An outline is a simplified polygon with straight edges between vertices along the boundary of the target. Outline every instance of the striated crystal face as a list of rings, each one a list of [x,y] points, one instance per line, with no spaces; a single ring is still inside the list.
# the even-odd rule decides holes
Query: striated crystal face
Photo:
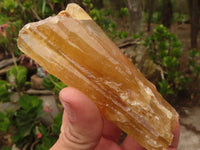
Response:
[[[28,55],[36,61],[50,73],[62,80],[67,85],[77,88],[88,96],[96,104],[100,111],[107,119],[112,121],[120,128],[126,132],[142,145],[149,150],[167,150],[173,138],[172,130],[173,131],[178,120],[178,115],[174,109],[169,105],[157,91],[154,85],[148,81],[132,63],[122,54],[118,48],[104,33],[82,8],[75,4],[69,4],[66,10],[61,12],[59,15],[34,23],[27,24],[19,33],[18,44],[19,49]]]

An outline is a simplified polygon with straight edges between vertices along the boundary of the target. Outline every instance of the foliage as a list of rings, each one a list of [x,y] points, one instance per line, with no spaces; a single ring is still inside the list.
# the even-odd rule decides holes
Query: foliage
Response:
[[[150,37],[146,38],[145,45],[148,49],[151,58],[154,62],[156,64],[162,68],[164,73],[164,75],[162,79],[159,83],[159,89],[162,95],[166,96],[168,95],[172,95],[177,96],[179,92],[183,90],[184,89],[184,85],[188,80],[188,78],[184,76],[180,70],[180,63],[179,59],[181,55],[182,51],[182,44],[174,34],[170,33],[168,29],[162,25],[160,25],[155,28],[153,33]]]
[[[7,77],[10,83],[14,85],[12,86],[15,86],[20,89],[25,86],[27,78],[27,69],[25,67],[21,66],[15,66],[11,68],[7,73]]]
[[[51,90],[57,94],[59,93],[59,91],[65,87],[68,87],[66,85],[57,78],[50,74],[48,76],[43,79],[43,86],[47,89]]]
[[[192,72],[195,77],[195,79],[200,78],[200,65],[197,64],[196,60],[200,55],[199,51],[198,51],[195,49],[191,50],[189,52],[189,68],[191,72]]]
[[[156,11],[154,12],[153,12],[151,20],[151,22],[156,24],[161,22],[161,19],[162,15],[161,11]],[[145,15],[145,21],[148,22],[149,15],[150,14],[146,12]]]
[[[40,124],[40,117],[44,114],[43,111],[43,107],[42,105],[43,101],[35,96],[23,95],[24,96],[20,97],[19,102],[20,109],[17,110],[13,117],[13,124],[17,130],[16,131],[15,135],[13,137],[13,142],[17,144],[18,147],[21,147],[27,143],[32,142],[33,142],[34,128],[36,126]]]
[[[6,116],[7,115],[2,112],[0,112],[0,132],[7,132],[9,128],[10,124],[10,119]]]
[[[173,22],[177,22],[182,23],[182,24],[188,20],[189,20],[189,16],[185,14],[181,13],[178,13],[174,12],[173,15]]]
[[[25,95],[22,92],[25,88],[27,84],[27,69],[21,66],[13,66],[7,73],[8,82],[3,80],[0,81],[0,94],[1,102],[5,102],[9,101],[12,94],[14,90],[18,91],[19,97],[16,104],[18,109],[14,112],[10,111],[4,112],[0,112],[0,135],[4,137],[7,133],[12,135],[12,142],[16,144],[17,147],[21,148],[28,144],[34,143],[34,141],[38,141],[37,148],[35,149],[44,150],[49,149],[55,142],[58,137],[60,130],[61,122],[62,118],[62,114],[60,113],[55,117],[52,126],[46,127],[41,121],[41,117],[45,115],[50,114],[44,110],[43,105],[43,100],[35,96]],[[52,82],[52,88],[57,92],[66,86],[56,78],[49,74],[50,77],[45,81],[49,81],[50,85]],[[3,149],[8,149],[10,148],[4,145]]]
[[[36,150],[43,150],[50,149],[56,141],[60,132],[60,129],[62,121],[62,115],[61,113],[57,115],[54,119],[53,124],[49,127],[51,128],[46,128],[46,127],[41,125],[40,127],[39,125],[39,131],[42,135],[42,137],[39,144],[36,146]]]
[[[58,1],[63,7],[64,10],[64,1],[60,0],[53,0],[52,2],[47,0],[25,0],[27,1],[20,0],[14,1],[16,0],[3,0],[1,1],[0,2],[0,48],[3,52],[9,54],[13,50],[14,54],[18,56],[22,54],[18,49],[17,46],[17,38],[19,30],[21,29],[23,25],[29,22],[32,22],[40,20],[45,18],[51,15],[55,12],[55,6]]]
[[[13,92],[12,93],[12,88],[11,84],[6,81],[2,80],[0,82],[0,102],[5,102],[9,101],[11,96],[12,96]]]
[[[110,17],[114,16],[115,13],[117,17],[122,17],[120,18],[127,17],[128,15],[128,9],[126,8],[121,8],[119,12],[115,12],[110,8],[105,9],[101,9],[101,10],[94,7],[91,1],[92,0],[84,0],[83,3],[83,4],[86,8],[86,9],[89,13],[92,18],[107,34],[111,39],[116,40],[128,37],[128,32],[124,31],[118,31],[117,23]]]
[[[188,20],[189,20],[189,16],[187,14],[174,12],[173,15],[173,22],[175,22],[182,23],[182,24]],[[154,11],[152,15],[151,22],[152,23],[157,24],[161,23],[162,15],[161,11]],[[147,12],[145,12],[145,21],[148,22],[149,17],[149,13]]]

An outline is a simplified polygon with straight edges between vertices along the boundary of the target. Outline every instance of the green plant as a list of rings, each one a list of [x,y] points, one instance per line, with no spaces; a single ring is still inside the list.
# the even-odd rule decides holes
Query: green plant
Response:
[[[183,24],[183,23],[189,19],[189,16],[185,14],[181,13],[178,13],[174,12],[173,15],[173,22],[179,22]]]
[[[15,113],[13,117],[12,123],[16,129],[16,132],[14,136],[13,137],[13,142],[17,144],[18,147],[21,147],[28,143],[33,142],[34,136],[34,132],[35,126],[39,125],[40,123],[41,116],[45,115],[44,114],[43,109],[43,101],[35,96],[24,95],[22,96],[21,96],[18,102],[18,103],[20,107]]]
[[[0,25],[0,48],[3,49],[4,53],[10,53],[15,52],[13,53],[18,56],[22,53],[18,50],[16,43],[16,41],[18,34],[16,31],[16,30],[18,31],[21,26],[21,21],[17,20],[19,21],[14,21],[9,23],[5,23],[2,25]]]
[[[3,150],[12,150],[12,148],[7,146],[3,146],[2,149]]]
[[[10,126],[10,120],[8,116],[5,116],[7,115],[2,112],[0,112],[0,134],[2,132],[6,133],[4,132],[7,132]]]
[[[11,96],[12,96],[13,92],[12,89],[12,85],[6,81],[2,80],[0,82],[0,102],[8,102],[9,101]]]
[[[161,22],[161,18],[162,14],[160,11],[156,11],[154,12],[153,12],[151,20],[151,22],[156,24]],[[145,19],[147,23],[149,17],[149,13],[145,13]]]
[[[192,72],[195,77],[195,79],[196,79],[200,78],[200,64],[199,66],[196,60],[200,55],[199,51],[198,51],[195,49],[191,50],[189,52],[189,68],[191,72]]]
[[[62,113],[59,113],[54,119],[53,124],[48,128],[46,128],[46,127],[42,125],[38,127],[39,132],[41,133],[42,137],[40,140],[39,144],[36,146],[36,150],[43,150],[50,149],[56,141],[60,132],[61,125],[62,121]]]
[[[17,147],[21,148],[28,145],[31,145],[36,142],[37,149],[45,150],[50,148],[55,142],[59,135],[62,117],[61,113],[55,117],[52,125],[48,127],[44,125],[41,121],[41,117],[48,114],[51,115],[45,111],[45,106],[43,109],[43,101],[39,98],[35,96],[26,95],[25,96],[23,92],[29,82],[27,82],[27,69],[21,66],[16,65],[10,69],[7,73],[7,77],[9,82],[2,80],[0,82],[0,98],[1,102],[6,102],[10,100],[10,97],[15,90],[18,91],[19,99],[15,103],[17,109],[15,112],[9,111],[4,113],[0,111],[0,133],[3,137],[7,134],[12,135],[12,142],[16,144]],[[48,78],[44,79],[46,84],[49,89],[53,89],[57,95],[61,89],[66,86],[56,78],[49,74]],[[8,149],[10,147],[4,145],[4,149]],[[49,109],[50,113],[53,111],[52,109]]]
[[[119,39],[127,38],[128,36],[128,32],[119,31],[117,34],[118,34]]]
[[[85,0],[82,2],[88,12],[93,20],[103,29],[110,38],[114,40],[119,39],[126,38],[128,36],[128,32],[118,31],[117,32],[118,26],[117,28],[117,23],[111,18],[115,12],[110,8],[102,9],[101,10],[94,7],[91,0]],[[126,8],[121,8],[119,12],[117,12],[117,13],[119,17],[123,17],[128,16],[128,9]]]
[[[31,83],[27,82],[27,74],[28,72],[26,68],[22,66],[17,66],[17,65],[13,67],[7,72],[7,77],[9,82],[17,91],[20,96],[22,91],[23,92],[26,85],[30,84]]]
[[[57,94],[59,93],[59,91],[65,87],[68,87],[66,85],[57,78],[50,74],[48,76],[43,79],[43,86],[47,89],[51,90]]]
[[[149,54],[154,63],[161,67],[163,71],[164,75],[162,79],[159,83],[159,89],[162,95],[166,96],[168,95],[172,95],[177,96],[179,92],[183,90],[185,86],[183,85],[188,82],[188,78],[184,76],[180,70],[180,63],[179,59],[181,55],[182,51],[182,45],[181,43],[175,35],[176,34],[170,33],[168,29],[162,25],[158,25],[154,30],[153,34],[145,40],[145,46],[148,48]]]
[[[129,15],[128,8],[126,7],[122,8],[120,10],[120,16],[123,17],[127,17]]]

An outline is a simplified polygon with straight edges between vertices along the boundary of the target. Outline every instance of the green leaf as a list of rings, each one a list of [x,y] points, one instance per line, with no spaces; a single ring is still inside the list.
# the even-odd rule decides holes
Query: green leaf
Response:
[[[49,136],[42,138],[41,144],[39,144],[36,146],[36,150],[47,150],[51,148],[54,144],[56,142],[56,138]]]
[[[4,0],[4,8],[8,10],[8,11],[12,11],[14,9],[18,6],[17,2],[13,0]]]
[[[20,97],[19,102],[18,102],[21,107],[25,110],[28,111],[33,109],[37,110],[42,108],[42,105],[43,101],[39,98],[35,96],[23,95],[24,96]]]
[[[2,112],[0,112],[0,132],[7,132],[8,128],[9,130],[10,125],[10,121],[8,117]]]
[[[17,71],[18,71],[17,74],[16,78],[17,80],[17,85],[21,87],[24,86],[27,79],[27,74],[28,72],[26,68],[21,66],[18,66]]]
[[[3,146],[2,149],[3,150],[12,150],[12,148],[7,146]]]
[[[174,93],[173,89],[171,88],[167,81],[168,80],[161,80],[163,81],[159,82],[159,87],[160,85],[159,89],[161,90],[159,90],[162,95],[164,96],[169,95],[173,95]]]
[[[52,81],[47,77],[46,77],[44,78],[43,79],[43,86],[47,89],[52,90],[54,87],[54,85]]]
[[[22,87],[24,86],[27,79],[27,74],[28,72],[26,68],[22,66],[15,66],[11,68],[7,73],[7,77],[10,83],[11,83],[18,86],[18,87]]]
[[[58,135],[60,132],[60,130],[62,122],[62,113],[59,114],[55,117],[54,118],[53,124],[51,125],[51,129],[54,134]]]
[[[38,128],[43,137],[48,135],[48,132],[45,126],[41,125],[38,127]]]
[[[68,87],[62,82],[57,82],[55,85],[54,89],[55,93],[57,93],[58,94],[63,88]]]
[[[191,58],[199,56],[200,52],[199,54],[198,50],[194,49],[192,50],[190,50],[189,53],[190,57],[193,57]]]
[[[164,66],[170,69],[174,69],[173,68],[178,66],[179,64],[179,62],[176,57],[166,56],[165,58],[164,56],[163,62],[163,66]]]
[[[12,96],[13,92],[12,93],[11,87],[7,81],[1,80],[0,81],[0,102],[5,102],[9,101],[11,96]]]
[[[46,4],[46,0],[42,0],[42,13],[43,19],[45,16]]]

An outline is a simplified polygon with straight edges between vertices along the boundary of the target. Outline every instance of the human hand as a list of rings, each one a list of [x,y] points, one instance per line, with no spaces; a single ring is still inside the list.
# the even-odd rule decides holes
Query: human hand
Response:
[[[116,126],[102,117],[98,109],[92,101],[85,95],[79,91],[73,88],[69,87],[63,89],[60,93],[60,99],[64,109],[61,131],[59,138],[55,144],[50,150],[145,150],[145,148],[142,148],[135,140],[128,136],[126,138],[121,145],[118,145],[119,140],[121,132],[121,130]],[[172,144],[168,150],[176,150],[178,145],[180,131],[179,122],[174,132],[174,140]]]

